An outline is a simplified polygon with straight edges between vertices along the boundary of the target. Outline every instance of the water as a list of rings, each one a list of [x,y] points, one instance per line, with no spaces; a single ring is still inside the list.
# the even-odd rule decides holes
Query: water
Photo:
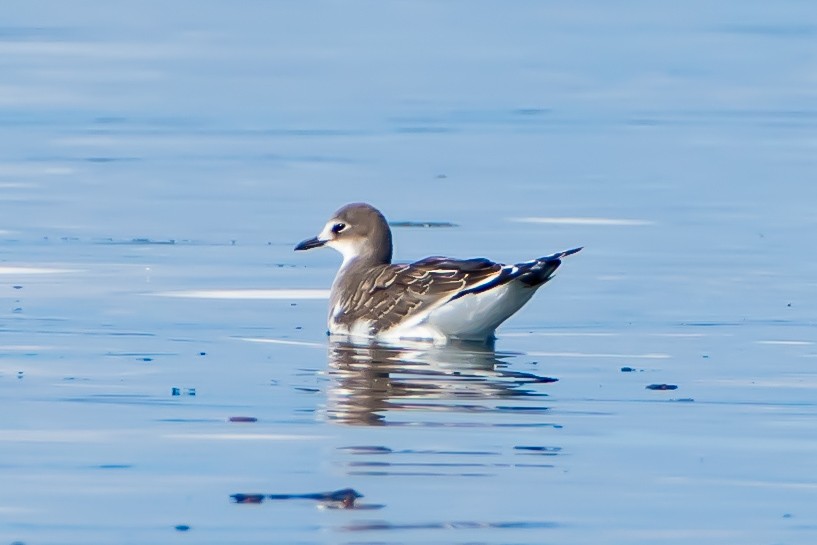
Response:
[[[815,210],[817,99],[813,74],[817,15],[810,2],[690,2],[673,6],[632,0],[624,3],[450,2],[271,3],[174,2],[6,2],[0,32],[0,398],[0,540],[10,543],[411,543],[813,543],[817,537],[817,401]],[[584,244],[532,302],[500,329],[496,351],[411,346],[369,349],[327,343],[324,296],[339,260],[331,251],[293,254],[294,243],[315,234],[333,210],[354,199],[373,202],[394,221],[398,260],[441,254],[514,261]],[[231,494],[306,495],[346,488],[362,493],[352,509],[334,509],[312,498],[270,499],[254,505],[232,503]],[[437,228],[411,226],[429,222],[457,225]]]

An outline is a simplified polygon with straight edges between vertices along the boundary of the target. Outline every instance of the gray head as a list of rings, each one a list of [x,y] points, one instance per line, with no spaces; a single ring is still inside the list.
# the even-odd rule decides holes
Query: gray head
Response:
[[[296,246],[295,250],[306,250],[322,246],[328,246],[340,252],[343,256],[345,264],[354,259],[361,258],[374,264],[387,264],[391,262],[392,256],[392,242],[391,231],[385,218],[380,211],[366,203],[353,203],[340,208],[327,223],[319,235],[311,239],[305,240]]]

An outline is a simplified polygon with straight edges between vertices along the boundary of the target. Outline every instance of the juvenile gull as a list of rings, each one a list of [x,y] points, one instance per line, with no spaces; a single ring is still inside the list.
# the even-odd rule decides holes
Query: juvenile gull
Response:
[[[353,203],[340,208],[317,236],[299,243],[294,250],[306,250],[323,246],[331,247],[342,254],[343,260],[331,288],[328,322],[329,332],[333,334],[384,339],[430,339],[438,342],[453,339],[485,341],[492,339],[496,328],[525,304],[540,287],[550,280],[561,263],[561,258],[578,252],[581,247],[512,265],[505,265],[481,258],[463,260],[436,256],[408,264],[392,264],[392,234],[386,219],[376,208],[364,203]]]

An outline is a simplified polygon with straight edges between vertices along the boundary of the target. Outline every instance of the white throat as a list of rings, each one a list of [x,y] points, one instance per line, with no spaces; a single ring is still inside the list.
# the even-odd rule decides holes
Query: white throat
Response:
[[[340,240],[340,241],[334,240],[326,243],[326,246],[330,247],[342,254],[343,260],[338,272],[342,271],[356,258],[360,255],[360,250],[359,245],[351,243],[351,241]]]

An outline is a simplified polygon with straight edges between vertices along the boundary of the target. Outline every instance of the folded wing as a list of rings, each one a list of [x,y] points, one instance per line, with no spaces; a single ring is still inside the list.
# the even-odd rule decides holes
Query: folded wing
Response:
[[[371,323],[371,335],[387,330],[398,324],[405,325],[407,321],[419,323],[434,309],[454,299],[484,292],[517,279],[529,287],[536,288],[548,281],[561,262],[560,258],[578,252],[580,248],[513,265],[504,265],[482,258],[461,260],[442,257],[430,257],[414,263],[384,265],[371,270],[365,277],[358,289],[348,290],[347,299],[338,302],[345,312],[334,320],[349,327],[362,321]]]
[[[414,263],[386,265],[373,269],[366,275],[358,290],[348,290],[348,299],[339,303],[346,311],[343,316],[336,316],[336,321],[350,326],[362,320],[377,324],[372,330],[372,334],[387,330],[409,317],[418,317],[454,298],[458,293],[490,281],[502,273],[503,266],[486,259],[457,260],[443,257],[430,257]]]

